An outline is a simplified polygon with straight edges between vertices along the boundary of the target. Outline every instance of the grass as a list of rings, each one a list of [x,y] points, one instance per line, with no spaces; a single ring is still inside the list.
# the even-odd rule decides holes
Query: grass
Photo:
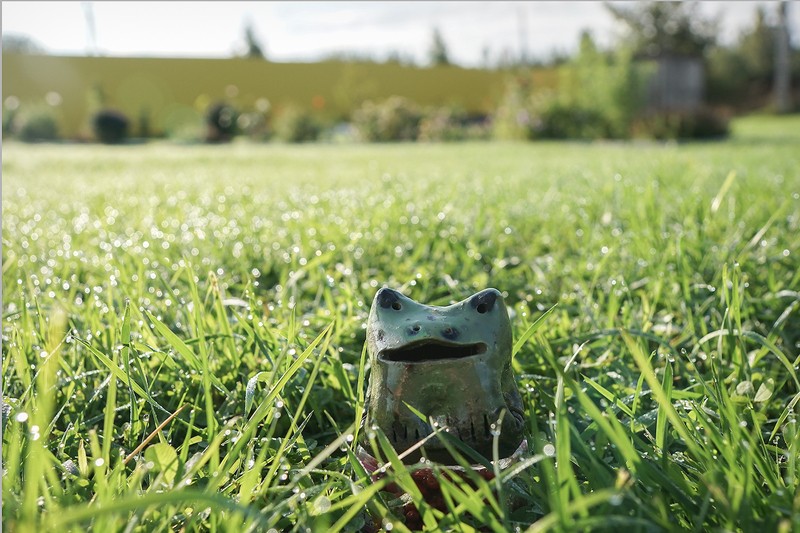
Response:
[[[461,531],[693,530],[789,531],[800,528],[800,435],[796,418],[800,337],[800,122],[797,117],[740,120],[730,141],[679,145],[596,143],[316,146],[247,145],[178,147],[163,144],[115,147],[4,144],[3,153],[3,524],[12,531],[355,531],[375,518],[378,528],[405,531],[396,503],[379,491],[392,481],[411,492],[429,529]],[[503,291],[510,306],[517,350],[514,363],[528,418],[531,456],[494,483],[442,481],[450,513],[427,508],[407,473],[388,464],[386,479],[372,483],[354,458],[355,443],[364,435],[377,447],[386,442],[378,432],[359,428],[365,387],[364,325],[373,293],[385,283],[420,301],[443,305],[491,285]],[[532,329],[532,324],[556,303],[555,309]]]

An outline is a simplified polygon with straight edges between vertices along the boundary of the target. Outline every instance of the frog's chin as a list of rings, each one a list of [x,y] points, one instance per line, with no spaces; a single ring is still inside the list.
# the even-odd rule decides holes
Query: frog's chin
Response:
[[[467,358],[487,353],[488,348],[487,344],[481,342],[468,344],[453,343],[434,339],[426,339],[406,344],[397,348],[384,349],[378,353],[378,359],[385,362],[408,363],[424,363]]]
[[[496,465],[501,471],[516,463],[528,455],[528,444],[527,439],[522,439],[518,447],[508,457],[500,457],[497,462],[487,459],[488,464]],[[380,461],[366,450],[360,443],[357,448],[357,455],[360,462],[367,472],[372,474],[379,470],[379,465]],[[416,471],[422,470],[426,470],[425,463],[429,464],[435,462],[430,459],[423,459],[423,456],[419,455],[415,462],[407,466]],[[471,469],[478,471],[485,471],[492,472],[492,470],[488,470],[484,464],[472,464]],[[464,468],[454,464],[440,463],[436,463],[442,465],[452,470],[464,470]],[[402,452],[399,458],[404,461],[407,452]]]

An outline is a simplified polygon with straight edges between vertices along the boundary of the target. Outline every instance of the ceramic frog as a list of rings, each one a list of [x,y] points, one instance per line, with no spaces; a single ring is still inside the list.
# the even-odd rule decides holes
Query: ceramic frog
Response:
[[[434,431],[429,423],[423,421],[408,408],[407,403],[427,416],[434,426],[442,427],[488,459],[492,459],[493,439],[498,437],[500,459],[511,455],[523,444],[524,413],[511,366],[512,333],[508,313],[500,292],[495,289],[486,289],[458,303],[444,307],[423,305],[390,288],[382,288],[376,293],[367,324],[367,346],[371,364],[365,419],[365,427],[379,426],[399,454]],[[453,459],[436,436],[424,444],[424,454],[429,460],[443,464],[454,464]],[[406,463],[416,462],[422,454],[418,450],[403,458]],[[502,424],[497,422],[504,410]]]

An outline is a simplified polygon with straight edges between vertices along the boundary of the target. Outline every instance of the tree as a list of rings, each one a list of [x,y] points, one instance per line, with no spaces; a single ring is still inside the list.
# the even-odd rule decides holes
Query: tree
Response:
[[[738,45],[738,50],[745,63],[747,71],[754,80],[761,84],[766,85],[771,81],[774,69],[774,56],[776,45],[774,28],[768,24],[764,7],[758,7],[754,27],[742,35]]]
[[[628,38],[637,54],[652,57],[667,54],[677,54],[703,57],[708,47],[715,43],[718,29],[718,21],[705,18],[699,13],[697,2],[666,1],[649,1],[629,4],[624,7],[609,3],[605,4],[614,17],[626,25],[629,33]]]
[[[767,11],[761,5],[755,10],[752,25],[741,33],[736,43],[730,46],[718,46],[713,48],[709,57],[708,97],[710,102],[731,106],[739,110],[759,108],[773,102],[776,111],[781,112],[791,107],[791,82],[800,78],[800,51],[791,48],[789,30],[782,18],[788,3],[777,3],[776,24],[770,23]]]
[[[449,65],[450,63],[446,44],[438,28],[434,28],[432,36],[432,44],[429,53],[430,63],[435,66],[444,65]]]
[[[583,57],[587,56],[593,59],[597,55],[598,51],[597,47],[591,33],[587,30],[582,30],[579,40],[579,57]]]
[[[413,56],[412,56],[406,52],[395,50],[391,50],[386,54],[384,62],[388,63],[392,63],[400,65],[409,66],[414,66],[415,62]]]
[[[35,41],[26,35],[14,34],[2,35],[2,48],[4,52],[10,52],[22,54],[44,54],[46,50]]]
[[[549,122],[550,135],[572,138],[627,138],[631,133],[631,125],[645,104],[646,67],[635,63],[628,48],[622,47],[612,53],[599,50],[590,32],[584,30],[580,36],[579,53],[560,69],[560,76],[558,100],[542,113],[543,122]]]
[[[250,58],[266,59],[263,48],[256,35],[254,26],[252,20],[247,20],[245,27],[245,33],[244,37],[246,49],[244,56]]]

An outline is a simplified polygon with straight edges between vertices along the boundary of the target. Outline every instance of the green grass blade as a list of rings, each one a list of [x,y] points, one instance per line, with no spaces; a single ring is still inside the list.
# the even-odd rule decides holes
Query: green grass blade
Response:
[[[160,335],[164,337],[171,347],[177,351],[187,362],[193,368],[198,371],[203,371],[203,366],[197,355],[174,333],[164,324],[149,312],[145,310],[144,312],[148,319],[153,325]],[[206,372],[210,380],[214,385],[222,394],[229,395],[230,393],[217,376],[210,372]]]
[[[665,404],[659,403],[656,425],[656,445],[665,458],[667,451],[667,418]],[[662,382],[662,387],[666,401],[670,405],[672,405],[673,373],[671,362],[667,361],[664,370],[664,374]]]
[[[534,321],[521,336],[514,345],[512,351],[512,357],[518,353],[532,335],[544,324],[544,320],[554,311],[558,304],[554,304]]]

